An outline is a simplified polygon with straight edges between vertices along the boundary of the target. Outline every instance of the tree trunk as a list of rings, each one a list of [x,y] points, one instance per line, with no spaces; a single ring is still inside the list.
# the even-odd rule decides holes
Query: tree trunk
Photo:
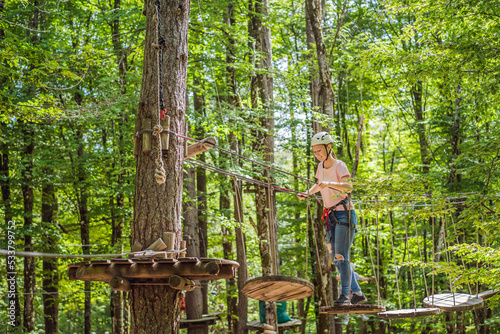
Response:
[[[59,276],[57,262],[57,258],[43,258],[43,291],[50,294],[43,294],[45,333],[50,334],[55,334],[59,333],[58,310],[59,299],[58,290]],[[55,194],[55,189],[53,184],[45,184],[42,189],[42,224],[43,228],[42,241],[45,246],[45,251],[49,253],[57,253],[57,239],[55,236],[56,226],[54,217],[57,210],[57,202]],[[53,177],[52,172],[48,171],[45,174]]]
[[[181,220],[182,196],[182,176],[184,152],[184,141],[174,136],[170,136],[170,144],[163,158],[166,172],[166,182],[158,185],[154,177],[154,172],[157,165],[157,155],[155,151],[147,152],[140,150],[137,158],[134,206],[134,219],[132,229],[132,243],[138,242],[145,246],[149,245],[161,236],[163,232],[174,232],[176,235],[174,248],[179,249],[182,236]],[[160,79],[163,83],[163,93],[166,109],[170,118],[170,130],[183,134],[185,130],[186,86],[187,66],[187,39],[190,5],[190,1],[185,0],[179,1],[160,1],[159,19],[161,24],[160,34],[164,37],[164,43],[159,43],[162,54]],[[167,286],[139,286],[134,286],[130,294],[131,322],[131,334],[177,333],[179,332],[180,304],[180,292]],[[145,4],[146,22],[146,30],[143,73],[140,100],[136,124],[142,124],[145,119],[157,119],[159,112],[157,51],[152,46],[157,43],[155,17],[156,10],[153,0],[147,0]],[[158,140],[156,136],[152,144],[158,146]],[[142,147],[143,135],[139,140],[139,147]]]
[[[196,167],[196,179],[198,211],[197,213],[198,225],[199,253],[200,257],[207,257],[207,195],[207,183],[206,170],[201,167]],[[194,110],[202,117],[206,116],[204,109],[205,99],[203,95],[198,95],[195,89],[193,93]],[[208,314],[208,296],[207,281],[201,281],[202,301],[202,314]],[[203,127],[196,123],[195,130],[196,133],[199,138],[205,138],[205,132]],[[202,153],[197,156],[200,161],[205,162],[205,153]],[[196,86],[200,85],[199,77],[195,76],[194,81]]]
[[[317,0],[306,0],[306,12],[309,18],[316,45],[316,51],[318,63],[319,75],[319,111],[323,114],[328,116],[333,122],[335,106],[335,98],[331,78],[329,71],[329,63],[327,57],[326,47],[323,41],[323,37],[321,25],[321,9]],[[329,128],[321,128],[325,131],[329,131]]]
[[[32,239],[33,221],[33,205],[34,201],[33,186],[33,164],[34,142],[34,132],[32,128],[32,124],[28,123],[21,125],[25,128],[23,132],[23,140],[25,144],[22,154],[23,166],[21,174],[22,176],[22,190],[24,210],[24,227],[25,231],[24,240],[24,251],[34,251]],[[26,257],[24,261],[24,305],[23,320],[25,331],[28,332],[35,330],[35,320],[34,297],[36,283],[35,276],[36,265],[34,257]]]
[[[422,171],[424,174],[428,174],[430,169],[430,163],[429,144],[427,140],[425,128],[425,120],[423,112],[422,93],[423,90],[421,81],[417,81],[411,92],[413,99],[413,104],[417,126],[417,132],[419,139],[421,158],[422,167]]]
[[[268,19],[269,15],[268,0],[250,0],[249,14],[250,12],[249,35],[255,39],[254,50],[262,57],[256,60],[256,67],[260,70],[251,79],[251,94],[252,108],[262,108],[265,116],[260,119],[260,125],[268,131],[256,131],[255,137],[256,141],[253,148],[254,152],[262,152],[264,156],[263,160],[270,163],[274,162],[274,139],[272,134],[274,130],[273,79],[271,74],[273,69],[272,56],[271,33],[270,28],[261,21]],[[260,255],[262,260],[262,276],[279,275],[279,266],[277,248],[277,231],[275,218],[275,195],[268,187],[256,186],[256,196],[255,194]],[[276,307],[274,303],[266,303],[266,322],[277,329],[277,322]],[[264,180],[271,182],[269,172],[264,170],[262,174]]]
[[[359,152],[361,144],[363,128],[364,116],[364,114],[362,114],[359,119],[358,132],[357,136],[357,140],[355,148],[355,158],[353,167],[352,178],[355,178],[357,171],[359,163]]]
[[[184,237],[187,241],[187,256],[192,257],[200,257],[200,243],[198,230],[198,218],[195,177],[195,169],[191,167],[187,167],[184,176],[184,185],[188,198],[183,201],[184,232],[183,230]],[[201,289],[195,289],[192,291],[186,292],[185,298],[186,312],[186,319],[201,319],[203,314],[203,298]],[[188,334],[208,334],[208,327],[206,324],[200,327],[188,328]]]
[[[16,225],[9,224],[9,222],[13,222],[13,218],[11,200],[10,182],[9,161],[9,147],[7,141],[0,141],[0,155],[1,161],[0,170],[0,181],[4,211],[4,222],[6,227]],[[12,261],[9,257],[6,263],[6,272],[11,274],[7,275],[9,289],[9,292],[14,292],[8,294],[9,324],[14,331],[21,326],[21,321],[20,317],[21,313],[18,291],[17,280],[17,273],[16,264],[17,258]],[[7,127],[6,127],[4,123],[1,123],[2,127],[1,130],[3,135]],[[10,240],[8,239],[10,229],[6,229],[6,240]],[[8,247],[8,250],[15,250],[15,245],[11,248]],[[0,7],[3,12],[3,2]],[[13,304],[13,310],[11,308]]]
[[[78,196],[78,204],[80,224],[81,243],[83,244],[82,250],[84,254],[90,254],[90,219],[88,209],[88,197],[86,172],[84,165],[84,144],[83,133],[79,125],[76,131],[76,140],[79,144],[77,151],[76,171],[77,179],[74,185]],[[84,323],[84,334],[91,334],[91,282],[85,280],[85,290]],[[75,96],[77,103],[81,102],[81,96],[77,93]]]
[[[460,183],[462,178],[461,174],[457,172],[457,166],[455,166],[455,162],[460,154],[460,150],[459,146],[461,142],[460,114],[460,105],[462,98],[460,97],[461,91],[461,85],[457,85],[459,86],[455,89],[456,96],[453,107],[450,107],[453,111],[451,116],[453,120],[451,127],[451,140],[452,158],[449,164],[450,166],[450,173],[448,181],[449,185],[454,182]]]
[[[311,108],[311,109],[316,112],[320,105],[319,95],[320,87],[319,79],[319,75],[316,64],[314,63],[314,59],[313,50],[315,50],[315,45],[316,43],[312,29],[312,26],[307,6],[305,7],[306,14],[306,40],[308,52],[310,79]],[[321,124],[317,122],[312,123],[313,132],[316,133],[321,131]],[[311,117],[312,120],[315,117]]]
[[[118,68],[118,73],[120,80],[120,90],[122,94],[126,94],[126,85],[128,61],[127,60],[127,53],[124,49],[121,41],[120,20],[119,12],[121,8],[121,0],[114,0],[113,9],[115,12],[114,19],[110,22],[111,30],[111,37],[113,45],[113,49],[116,55],[116,61]],[[111,215],[112,219],[112,236],[111,245],[119,252],[123,251],[122,238],[122,233],[125,222],[125,217],[123,217],[124,199],[124,194],[121,192],[116,195],[116,201],[117,213],[112,211]],[[113,290],[111,290],[111,295],[110,306],[112,322],[112,334],[120,334],[124,333],[124,296],[125,292]],[[125,112],[121,112],[120,121],[118,125],[118,139],[117,143],[118,157],[118,166],[121,170],[123,164],[122,150],[123,134],[122,128],[126,123],[126,116]],[[123,176],[120,172],[117,177],[117,185],[118,189],[122,189],[123,183]],[[111,208],[114,209],[113,196],[111,199]],[[113,218],[116,215],[118,215],[117,219]]]

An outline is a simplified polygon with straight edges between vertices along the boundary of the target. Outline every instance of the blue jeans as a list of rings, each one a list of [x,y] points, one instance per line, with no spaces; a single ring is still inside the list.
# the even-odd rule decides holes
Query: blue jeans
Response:
[[[354,293],[361,290],[355,277],[354,272],[350,264],[350,248],[357,230],[354,226],[357,224],[357,217],[354,210],[350,210],[351,221],[350,234],[349,233],[349,227],[341,225],[335,225],[334,215],[340,223],[349,223],[348,217],[345,211],[331,211],[329,214],[329,228],[325,235],[327,245],[331,259],[336,266],[340,274],[341,282],[341,293],[345,296],[349,297],[349,273],[351,276],[351,291]],[[336,253],[342,256],[340,259],[336,258]]]

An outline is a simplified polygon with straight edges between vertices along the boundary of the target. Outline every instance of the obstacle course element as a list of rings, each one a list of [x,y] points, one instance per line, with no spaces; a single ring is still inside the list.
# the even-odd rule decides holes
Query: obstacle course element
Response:
[[[393,319],[410,318],[414,318],[418,317],[427,316],[437,315],[441,313],[441,310],[438,308],[416,308],[414,309],[407,309],[393,310],[377,313],[377,316],[382,319]]]
[[[372,314],[381,312],[385,312],[386,310],[385,306],[380,305],[362,304],[336,304],[338,305],[320,307],[319,313],[322,314]]]
[[[251,322],[247,322],[247,326],[248,330],[253,331],[260,332],[273,331],[274,327],[271,326],[266,324],[260,323],[259,319]],[[297,327],[299,327],[302,323],[302,321],[298,319],[292,319],[290,321],[278,324],[278,332],[281,332],[287,330],[292,330]]]
[[[188,258],[170,259],[146,259],[142,258],[122,259],[88,261],[71,264],[68,265],[69,269],[69,280],[97,281],[101,281],[109,283],[112,289],[123,291],[129,291],[132,285],[171,285],[175,288],[190,290],[194,283],[192,280],[210,280],[234,278],[236,269],[240,266],[237,262],[229,260],[204,258],[200,258],[186,257]]]
[[[478,294],[478,297],[484,300],[490,299],[498,293],[498,290],[489,290],[482,292]]]
[[[436,307],[442,310],[447,312],[472,310],[477,309],[482,307],[484,303],[483,299],[469,294],[459,293],[445,293],[443,294],[439,294],[433,295],[426,297],[423,301],[423,305],[426,307]]]
[[[306,298],[312,295],[314,291],[314,285],[305,279],[295,277],[274,275],[276,276],[270,276],[258,277],[247,281],[243,286],[242,292],[248,297],[253,299],[271,302],[276,302],[296,300]]]

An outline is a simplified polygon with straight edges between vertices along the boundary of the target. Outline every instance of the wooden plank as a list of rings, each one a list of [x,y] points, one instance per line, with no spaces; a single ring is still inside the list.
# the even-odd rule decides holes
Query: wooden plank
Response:
[[[191,145],[187,146],[187,150],[184,159],[187,159],[211,149],[216,145],[217,145],[217,140],[213,137],[208,137],[196,143]]]
[[[426,307],[436,307],[448,312],[455,311],[460,311],[473,310],[479,308],[483,306],[484,302],[482,298],[478,298],[474,295],[472,295],[461,293],[446,293],[442,294],[433,295],[426,297],[423,301],[423,305]]]
[[[258,277],[247,281],[243,286],[242,291],[247,297],[258,300],[279,302],[284,301],[296,300],[306,298],[312,295],[314,291],[313,284],[306,280],[301,278],[286,276],[265,276],[263,277]]]
[[[392,319],[409,318],[413,318],[417,317],[437,315],[441,313],[441,310],[438,308],[418,308],[414,309],[409,309],[393,310],[377,313],[377,317],[384,319]]]
[[[385,312],[386,310],[385,306],[380,305],[360,304],[350,305],[352,304],[340,304],[332,306],[320,307],[319,314],[371,314],[376,313]]]

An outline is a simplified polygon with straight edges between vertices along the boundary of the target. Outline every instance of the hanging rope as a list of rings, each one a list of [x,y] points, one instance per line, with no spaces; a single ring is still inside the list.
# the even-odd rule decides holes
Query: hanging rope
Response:
[[[398,296],[399,308],[402,309],[401,298],[399,283],[398,276],[398,268],[396,262],[395,252],[394,241],[394,232],[392,226],[392,221],[389,209],[387,209],[388,211],[389,222],[390,230],[390,235],[392,250],[392,254],[395,272],[395,276],[397,291]]]
[[[444,223],[444,238],[445,254],[445,258],[448,264],[451,262],[451,256],[449,253],[449,243],[447,239],[448,238],[447,231],[447,223],[446,214],[444,214],[443,221],[444,219],[443,225]],[[451,279],[449,277],[450,291],[452,295],[453,299],[454,306],[456,303],[455,296],[453,287],[453,283]]]
[[[160,4],[159,0],[155,0],[155,6],[156,16],[154,17],[156,29],[156,37],[157,43],[155,46],[157,53],[157,65],[158,69],[157,74],[157,81],[158,91],[157,96],[158,100],[157,104],[158,112],[153,114],[153,135],[157,140],[158,144],[155,147],[156,162],[155,179],[158,184],[163,184],[166,180],[166,174],[163,161],[162,152],[161,133],[163,130],[160,119],[164,118],[166,112],[163,97],[162,72],[162,48],[165,47],[165,41],[161,34]]]

